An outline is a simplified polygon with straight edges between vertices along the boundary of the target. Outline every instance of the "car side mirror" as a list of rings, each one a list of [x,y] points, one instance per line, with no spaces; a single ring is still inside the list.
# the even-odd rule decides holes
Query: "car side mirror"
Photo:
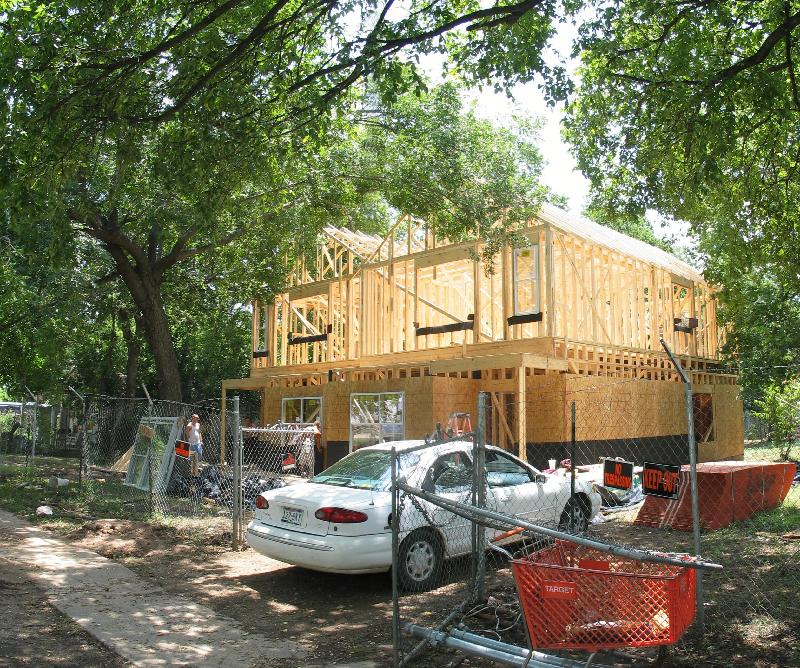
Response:
[[[547,481],[547,476],[541,473],[537,473],[534,477],[534,481],[538,484],[545,484]]]

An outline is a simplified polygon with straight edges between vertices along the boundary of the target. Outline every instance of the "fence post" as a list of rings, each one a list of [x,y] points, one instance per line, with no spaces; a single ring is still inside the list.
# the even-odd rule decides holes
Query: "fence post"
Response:
[[[397,451],[394,445],[391,449],[391,487],[392,501],[391,518],[392,540],[391,546],[392,560],[391,578],[392,582],[392,627],[393,649],[393,667],[398,668],[400,664],[400,625],[398,568],[399,568],[399,490],[397,485],[398,465]]]
[[[239,396],[238,394],[233,397],[233,430],[234,434],[233,453],[233,474],[232,479],[233,483],[232,498],[232,549],[237,552],[240,548],[241,524],[241,510],[240,506],[241,484],[241,454],[239,446],[240,434],[240,420]]]
[[[570,461],[570,470],[571,474],[570,487],[571,492],[570,499],[573,500],[575,496],[576,456],[576,403],[573,399],[571,403],[571,438]]]
[[[29,452],[29,462],[26,456],[26,467],[33,466],[35,456],[38,431],[38,400],[37,396],[33,394],[29,388],[25,386],[26,390],[33,400],[33,413],[31,423],[31,444]]]
[[[701,540],[698,489],[697,478],[697,462],[696,439],[694,431],[694,419],[692,385],[691,380],[663,338],[661,343],[680,377],[684,385],[685,402],[687,425],[687,432],[689,451],[691,500],[694,550],[697,557],[701,557]],[[704,629],[703,590],[702,572],[698,571],[696,577],[696,621],[701,633]]]
[[[147,450],[148,483],[149,505],[149,510],[150,516],[154,514],[155,508],[153,490],[152,457],[152,444],[153,438],[146,439],[148,443]],[[153,408],[153,402],[145,385],[143,382],[142,386],[148,402],[148,408],[146,414],[147,418],[152,418]]]
[[[485,446],[485,424],[487,401],[487,393],[479,392],[478,396],[476,429],[474,437],[473,476],[474,501],[473,505],[479,508],[484,508],[486,504]],[[474,594],[475,600],[482,600],[484,596],[484,584],[486,565],[486,559],[485,528],[482,524],[474,523],[474,548],[473,555],[475,559],[475,571]]]
[[[80,400],[82,408],[81,419],[81,428],[79,431],[79,436],[81,440],[80,444],[79,467],[79,486],[82,486],[82,481],[85,458],[85,450],[88,440],[86,436],[86,405],[84,397],[76,391],[73,387],[68,385],[68,389]]]

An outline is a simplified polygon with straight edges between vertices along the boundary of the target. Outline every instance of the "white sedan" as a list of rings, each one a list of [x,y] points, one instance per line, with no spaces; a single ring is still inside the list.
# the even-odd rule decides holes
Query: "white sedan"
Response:
[[[447,498],[469,503],[472,486],[472,443],[463,441],[440,444],[411,452],[404,451],[421,445],[422,441],[402,441],[361,448],[306,482],[265,492],[257,497],[255,517],[247,527],[247,540],[254,550],[271,558],[313,570],[349,574],[380,572],[391,569],[391,446],[399,452],[399,477],[411,485]],[[556,526],[571,532],[582,532],[600,508],[600,498],[590,483],[576,480],[575,499],[571,499],[569,477],[543,474],[523,461],[495,447],[486,446],[487,507],[545,526]],[[407,498],[401,515],[400,582],[405,589],[420,590],[434,586],[441,576],[444,560],[471,552],[471,533],[469,521],[415,497],[413,504]],[[487,541],[500,532],[487,529]]]

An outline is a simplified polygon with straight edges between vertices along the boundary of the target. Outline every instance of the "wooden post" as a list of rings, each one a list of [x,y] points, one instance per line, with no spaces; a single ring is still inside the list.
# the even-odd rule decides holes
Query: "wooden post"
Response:
[[[510,266],[510,253],[509,249],[505,248],[501,251],[502,300],[502,314],[503,340],[510,340],[511,334],[507,319],[513,310],[512,288],[513,276],[513,271]]]
[[[527,428],[527,423],[526,419],[527,415],[526,376],[526,366],[520,366],[517,370],[517,407],[516,439],[519,445],[519,456],[523,461],[527,461],[527,450],[526,446]]]
[[[479,343],[481,338],[481,317],[480,262],[476,259],[473,263],[473,303],[474,323],[472,333],[472,344]],[[476,252],[480,251],[476,244]]]
[[[545,278],[546,284],[546,335],[551,338],[554,334],[555,302],[554,296],[553,273],[553,243],[551,226],[548,224],[545,228],[545,254],[546,260]]]
[[[220,430],[220,464],[224,464],[226,447],[226,402],[227,388],[223,381],[221,392],[221,397]]]

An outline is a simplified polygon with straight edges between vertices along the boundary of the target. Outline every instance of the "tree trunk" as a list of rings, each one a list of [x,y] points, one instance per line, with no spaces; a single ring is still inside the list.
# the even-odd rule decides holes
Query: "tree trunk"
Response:
[[[161,281],[148,263],[137,263],[135,267],[129,260],[122,249],[112,243],[106,243],[106,247],[114,259],[120,275],[129,291],[134,302],[141,315],[140,323],[146,340],[153,355],[158,379],[158,398],[182,402],[182,388],[179,365],[172,339],[168,320],[160,294]]]
[[[169,323],[158,289],[153,291],[147,290],[146,299],[141,303],[136,302],[142,313],[142,325],[144,334],[154,358],[157,372],[159,388],[159,398],[182,402],[182,388],[179,365],[170,330]]]
[[[136,321],[135,328],[131,328],[130,323],[130,315],[124,308],[119,314],[120,325],[127,348],[126,374],[125,379],[124,396],[130,398],[135,397],[138,383],[138,371],[141,349],[140,326],[138,320]]]

